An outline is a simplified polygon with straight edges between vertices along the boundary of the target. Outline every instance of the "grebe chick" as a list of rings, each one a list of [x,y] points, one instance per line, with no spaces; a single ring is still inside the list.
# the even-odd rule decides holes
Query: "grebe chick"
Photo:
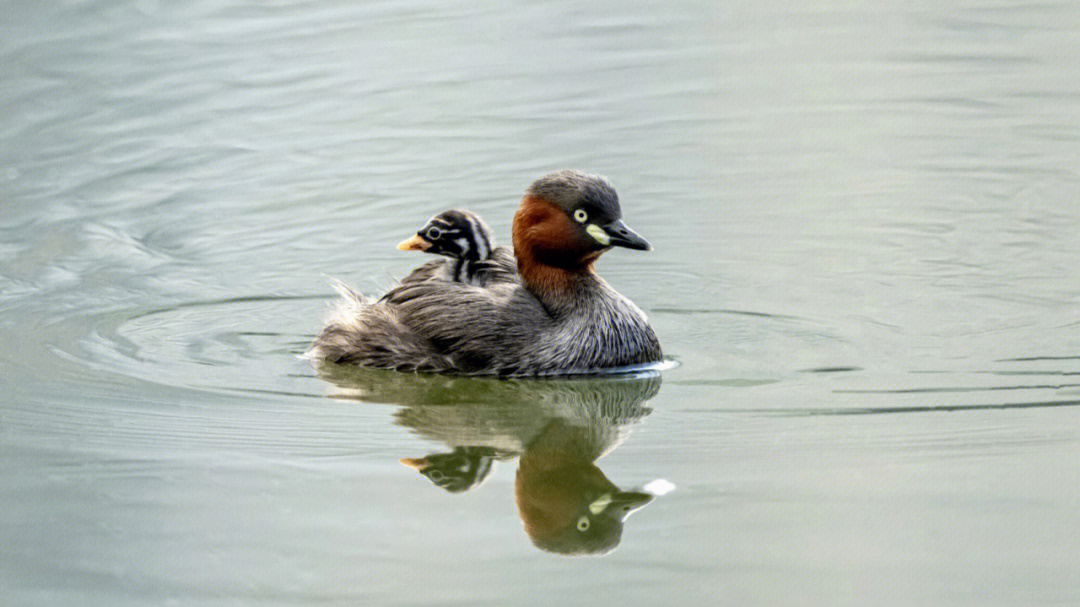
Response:
[[[465,283],[426,279],[421,267],[376,302],[345,287],[339,287],[345,297],[306,353],[313,360],[395,369],[514,376],[560,375],[597,372],[606,369],[659,361],[663,351],[643,311],[601,279],[593,267],[598,258],[613,247],[648,250],[651,245],[624,223],[617,194],[606,178],[568,169],[546,175],[530,184],[513,219],[513,256],[494,254],[489,262],[501,277],[480,287]]]
[[[494,238],[491,230],[479,216],[469,211],[454,209],[440,213],[431,218],[414,236],[399,243],[396,248],[405,251],[421,251],[449,258],[449,263],[445,264],[441,277],[447,280],[482,286],[484,282],[479,274],[485,267],[484,262],[488,261],[495,251]]]

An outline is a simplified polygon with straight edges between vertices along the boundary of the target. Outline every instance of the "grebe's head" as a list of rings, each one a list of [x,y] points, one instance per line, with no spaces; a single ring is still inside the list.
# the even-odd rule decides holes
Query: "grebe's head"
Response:
[[[455,209],[442,212],[434,217],[412,237],[398,244],[397,248],[401,250],[417,250],[459,259],[479,260],[488,259],[493,249],[493,239],[490,229],[479,216],[469,211]]]
[[[519,258],[526,257],[537,263],[570,271],[577,271],[587,268],[605,251],[614,246],[640,250],[651,250],[649,243],[622,221],[622,213],[616,191],[606,178],[574,170],[562,170],[545,175],[531,184],[514,219],[513,236],[515,251]]]

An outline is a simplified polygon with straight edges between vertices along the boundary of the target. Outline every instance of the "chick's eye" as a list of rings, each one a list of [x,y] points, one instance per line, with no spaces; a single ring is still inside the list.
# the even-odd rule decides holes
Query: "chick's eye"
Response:
[[[428,229],[426,233],[428,237],[433,240],[438,239],[442,234],[441,230],[437,227],[432,226]]]
[[[576,525],[578,530],[584,532],[590,527],[590,523],[589,519],[585,516],[581,516],[578,520]]]
[[[585,223],[588,218],[587,212],[583,209],[578,209],[574,210],[573,217],[577,222],[581,223]]]

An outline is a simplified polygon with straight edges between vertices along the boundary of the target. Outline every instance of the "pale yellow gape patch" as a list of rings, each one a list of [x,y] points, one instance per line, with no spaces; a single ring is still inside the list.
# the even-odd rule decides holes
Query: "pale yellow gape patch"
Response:
[[[590,504],[588,508],[591,513],[597,515],[604,511],[612,502],[612,497],[610,493],[606,493],[601,496]]]
[[[602,228],[595,224],[589,224],[586,228],[586,232],[602,245],[606,246],[610,244],[611,237]]]
[[[588,224],[585,231],[599,243],[604,246],[609,246],[611,238],[602,228],[595,224]],[[573,216],[574,220],[583,224],[588,220],[588,215],[585,210],[579,208],[574,211]]]

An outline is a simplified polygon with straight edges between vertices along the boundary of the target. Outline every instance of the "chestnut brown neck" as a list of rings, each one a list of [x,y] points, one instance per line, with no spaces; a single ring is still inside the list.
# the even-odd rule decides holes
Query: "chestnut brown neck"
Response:
[[[594,275],[593,264],[602,252],[591,248],[581,238],[577,227],[561,208],[542,198],[526,195],[515,215],[512,228],[512,239],[519,272],[525,285],[547,305],[556,306],[570,294],[581,280]]]

